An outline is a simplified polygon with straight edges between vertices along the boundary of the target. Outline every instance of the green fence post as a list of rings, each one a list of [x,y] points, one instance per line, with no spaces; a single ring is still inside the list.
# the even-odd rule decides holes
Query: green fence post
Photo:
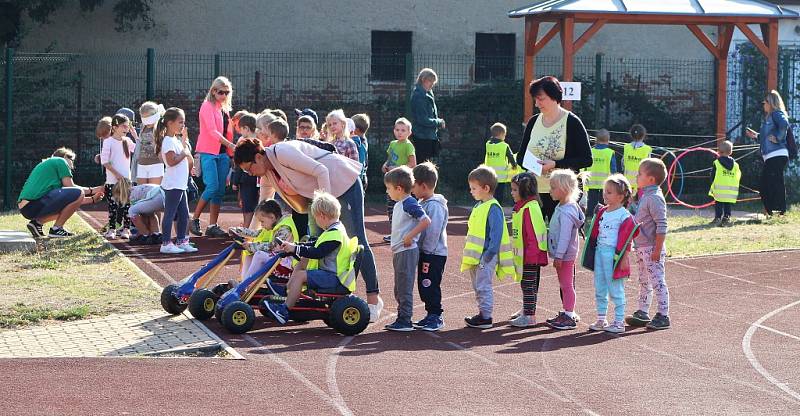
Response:
[[[155,84],[154,86],[155,78],[155,48],[147,48],[146,75],[146,98],[149,102],[155,99]]]
[[[5,75],[6,81],[6,92],[5,96],[6,116],[6,137],[4,157],[5,157],[4,174],[4,188],[3,192],[4,200],[4,209],[12,209],[11,196],[11,150],[13,134],[13,62],[14,48],[6,48],[6,52],[5,56],[6,62],[6,71]]]
[[[602,60],[603,54],[597,53],[595,59],[595,83],[594,87],[595,93],[595,98],[594,102],[595,108],[595,130],[600,129],[601,119],[601,111],[603,99],[602,72]]]
[[[406,95],[405,104],[405,113],[407,117],[411,117],[411,103],[412,89],[414,86],[414,74],[413,57],[411,53],[405,53],[405,91]]]
[[[214,57],[214,78],[219,77],[220,75],[220,58],[219,54],[215,54]]]
[[[785,100],[785,105],[788,109],[791,106],[789,105],[792,95],[788,92],[790,92],[789,78],[790,66],[790,60],[788,55],[784,55],[782,58],[782,67],[781,86],[779,90],[782,97],[786,97]]]

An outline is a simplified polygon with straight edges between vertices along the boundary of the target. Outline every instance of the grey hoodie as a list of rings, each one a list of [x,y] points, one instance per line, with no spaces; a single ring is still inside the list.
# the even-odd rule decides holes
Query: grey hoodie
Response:
[[[446,226],[447,227],[449,217],[447,201],[443,195],[439,194],[434,194],[430,198],[419,201],[421,206],[432,222],[420,235],[418,243],[419,248],[422,253],[443,256],[448,255]]]
[[[566,261],[574,260],[577,258],[578,246],[578,230],[583,224],[585,220],[585,215],[577,203],[572,202],[567,204],[558,204],[550,220],[548,234],[548,251],[551,258]]]

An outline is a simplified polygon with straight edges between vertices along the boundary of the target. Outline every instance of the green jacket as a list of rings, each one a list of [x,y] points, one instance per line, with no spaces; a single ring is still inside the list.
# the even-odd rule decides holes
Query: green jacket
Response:
[[[426,92],[421,84],[417,84],[412,93],[411,104],[412,120],[413,128],[412,132],[415,139],[438,140],[437,131],[444,121],[438,117],[438,111],[435,102],[434,96],[432,91]]]

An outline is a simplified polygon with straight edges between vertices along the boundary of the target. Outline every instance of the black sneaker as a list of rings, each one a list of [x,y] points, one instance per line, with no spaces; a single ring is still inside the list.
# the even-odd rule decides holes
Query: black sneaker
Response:
[[[52,227],[49,232],[48,236],[52,238],[61,238],[70,237],[74,236],[74,234],[69,232],[62,227],[57,229],[54,227]]]
[[[722,220],[722,218],[714,218],[709,224],[709,225],[714,226],[719,226]]]
[[[731,222],[730,217],[723,217],[720,222],[719,225],[721,227],[730,226],[731,224]]]
[[[647,312],[641,310],[637,310],[631,315],[626,318],[625,321],[628,325],[636,327],[643,327],[647,325],[651,320]]]
[[[147,239],[143,244],[150,245],[155,245],[159,244],[159,246],[162,242],[162,237],[161,233],[155,234],[156,233],[149,235]]]
[[[383,237],[383,241],[389,243],[391,242],[391,235],[387,235]]]
[[[553,329],[562,330],[571,330],[576,328],[576,323],[574,319],[565,313],[561,313],[556,319],[556,320],[549,324]]]
[[[563,310],[562,312],[561,310],[555,317],[548,319],[545,321],[548,326],[555,322],[555,321],[559,319],[560,316],[564,314]]]
[[[205,236],[212,238],[223,238],[228,236],[228,234],[217,225],[213,225],[215,226],[208,226],[205,232]]]
[[[669,317],[661,314],[660,313],[656,313],[652,320],[647,324],[647,328],[655,330],[670,329],[670,321]]]
[[[430,315],[426,315],[422,320],[412,322],[412,326],[415,328],[420,328],[426,326],[431,319],[433,317],[429,314]]]
[[[467,326],[469,327],[483,329],[490,329],[492,326],[492,319],[490,318],[487,319],[482,317],[483,316],[479,313],[474,316],[470,317],[465,317],[464,320]]]
[[[146,243],[149,236],[144,236],[140,234],[130,238],[128,242],[129,245],[142,245]]]
[[[27,228],[34,238],[40,238],[44,236],[44,233],[42,228],[42,224],[40,224],[34,220],[32,220],[27,224]]]
[[[197,236],[202,236],[202,232],[200,228],[200,222],[199,217],[198,219],[194,219],[190,220],[189,225],[189,232],[194,235]]]

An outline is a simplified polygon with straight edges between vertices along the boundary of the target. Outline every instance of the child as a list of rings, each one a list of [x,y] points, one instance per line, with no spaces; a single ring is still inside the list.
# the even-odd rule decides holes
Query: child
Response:
[[[266,146],[285,141],[289,139],[289,126],[287,122],[280,118],[269,123],[265,132],[267,139],[265,143]],[[309,235],[309,228],[308,224],[309,220],[307,213],[300,213],[290,208],[292,213],[292,217],[301,236]],[[280,195],[276,194],[276,198],[280,199]]]
[[[159,184],[140,184],[132,188],[130,192],[130,200],[131,206],[129,210],[129,215],[133,224],[138,229],[138,234],[129,240],[129,244],[134,245],[153,245],[161,243],[161,239],[159,218],[157,214],[163,211],[164,207],[164,193]]]
[[[391,244],[395,281],[394,292],[398,307],[397,318],[394,323],[385,326],[386,330],[406,332],[414,330],[411,319],[413,314],[413,287],[415,279],[415,274],[419,261],[419,250],[417,244],[420,233],[430,225],[431,220],[425,213],[417,200],[410,194],[414,179],[412,174],[412,170],[406,166],[399,166],[386,173],[384,179],[387,194],[395,203],[392,224]]]
[[[253,239],[243,245],[246,250],[242,255],[241,277],[244,279],[259,270],[273,255],[279,245],[276,241],[291,242],[299,241],[299,235],[291,215],[284,215],[282,207],[276,200],[268,199],[259,203],[255,210],[255,215],[261,226],[261,230],[254,230],[242,227],[234,227],[229,229],[229,234]],[[291,274],[292,264],[290,257],[281,261],[281,266],[285,275]]]
[[[259,202],[258,178],[244,173],[237,165],[233,170],[231,181],[233,191],[238,191],[238,197],[243,217],[243,225],[247,225],[251,224],[256,206]],[[238,114],[238,123],[234,123],[234,129],[240,134],[240,138],[255,138],[256,123],[256,119],[255,115],[245,112],[241,115],[239,111],[234,117],[235,120]]]
[[[419,200],[420,204],[432,223],[420,234],[419,243],[419,260],[417,270],[417,285],[421,300],[425,303],[426,314],[425,318],[413,324],[415,328],[427,331],[437,331],[444,327],[442,316],[443,312],[441,301],[441,282],[448,254],[446,229],[449,219],[447,200],[440,194],[435,193],[436,186],[438,181],[438,170],[432,162],[425,162],[413,167],[414,184],[412,188],[413,193]]]
[[[292,253],[303,260],[294,269],[288,283],[285,304],[264,300],[262,304],[278,323],[285,324],[289,319],[289,308],[293,307],[300,295],[302,287],[306,285],[311,289],[333,289],[342,286],[352,293],[356,289],[355,274],[351,272],[353,266],[355,249],[339,219],[341,208],[339,201],[332,195],[318,190],[314,195],[310,210],[316,222],[324,231],[314,243],[285,243],[279,248],[287,253]]]
[[[311,139],[318,140],[320,139],[319,134],[316,127],[316,123],[314,120],[314,118],[308,115],[303,115],[298,118],[296,125],[296,139]]]
[[[405,118],[400,118],[395,121],[394,130],[395,140],[391,141],[387,151],[387,159],[382,168],[383,174],[387,173],[392,169],[399,166],[405,165],[413,169],[416,165],[415,147],[409,140],[412,130],[411,122]],[[391,224],[393,209],[396,202],[387,197],[387,213]],[[384,237],[384,242],[390,242],[392,236],[388,235]]]
[[[188,140],[188,135],[185,125],[185,115],[182,109],[173,107],[166,110],[156,128],[155,133],[156,150],[161,156],[166,166],[164,177],[161,186],[164,191],[164,212],[162,220],[162,244],[159,251],[164,254],[175,254],[187,252],[196,252],[198,249],[189,244],[188,233],[189,210],[186,191],[192,162],[191,149]],[[173,243],[171,234],[173,223],[177,218],[176,235],[176,243]]]
[[[156,124],[165,110],[163,106],[151,101],[146,101],[140,106],[139,111],[142,121],[142,127],[134,158],[136,167],[135,177],[138,185],[147,184],[160,184],[164,173],[164,166],[159,155],[155,151],[154,129]]]
[[[364,113],[353,115],[352,119],[355,127],[352,139],[356,143],[359,153],[359,161],[362,165],[362,169],[360,177],[364,190],[366,191],[368,184],[367,176],[368,162],[368,143],[366,134],[370,126],[370,119],[368,115]]]
[[[597,130],[596,143],[592,150],[593,164],[586,171],[589,175],[586,185],[587,193],[586,217],[591,218],[594,214],[595,209],[598,204],[604,204],[602,197],[603,185],[608,176],[617,171],[615,153],[609,146],[610,135],[609,131],[605,129]]]
[[[647,134],[645,127],[640,124],[633,124],[630,129],[631,143],[626,144],[623,149],[623,161],[624,175],[632,187],[632,192],[635,194],[637,190],[636,174],[638,170],[640,161],[651,156],[652,148],[648,145],[644,144]]]
[[[111,136],[103,139],[100,160],[106,170],[105,193],[108,204],[108,229],[104,236],[109,240],[117,238],[117,226],[121,227],[119,238],[130,239],[130,219],[128,215],[129,203],[121,204],[112,197],[113,186],[122,180],[130,180],[131,153],[135,150],[135,145],[126,135],[130,128],[130,121],[125,115],[116,114],[108,120],[104,118],[101,123],[106,124],[110,123],[111,129]]]
[[[486,143],[485,159],[484,164],[494,169],[498,178],[498,185],[495,191],[494,196],[502,206],[504,201],[504,197],[507,191],[506,186],[511,180],[511,170],[517,168],[515,157],[509,146],[505,141],[506,139],[507,129],[505,125],[501,123],[496,123],[490,127],[491,138]]]
[[[670,328],[669,309],[669,292],[665,279],[665,268],[666,252],[664,245],[667,232],[666,203],[660,187],[666,178],[667,170],[662,160],[655,158],[643,159],[640,165],[637,179],[640,190],[635,220],[640,226],[640,233],[634,240],[639,272],[639,289],[638,310],[625,321],[632,326],[646,326],[651,329],[657,330]],[[654,289],[657,300],[657,312],[651,321],[648,314]]]
[[[342,109],[338,109],[330,112],[326,117],[326,127],[328,131],[327,139],[335,146],[339,154],[359,162],[359,156],[358,149],[355,143],[351,138],[350,132],[347,129],[347,119]]]
[[[544,221],[538,199],[538,188],[536,178],[532,173],[526,172],[515,175],[511,182],[511,193],[515,203],[513,209],[511,238],[514,255],[515,277],[520,280],[523,297],[523,309],[511,319],[510,325],[517,327],[528,327],[536,325],[535,316],[541,266],[548,265],[547,248],[547,227]]]
[[[471,317],[464,317],[466,325],[474,328],[487,329],[492,327],[493,293],[493,278],[515,277],[513,255],[503,212],[499,204],[493,197],[497,184],[497,178],[494,170],[483,164],[469,173],[468,180],[470,193],[475,200],[479,201],[474,207],[469,217],[467,234],[461,266],[461,271],[469,271],[479,308],[479,313]]]
[[[559,202],[549,222],[548,243],[547,248],[557,273],[561,292],[563,310],[555,318],[546,321],[552,328],[560,330],[574,330],[579,319],[574,311],[576,299],[575,284],[575,262],[578,250],[578,230],[582,227],[586,217],[577,202],[579,192],[577,176],[571,169],[558,169],[551,172],[550,183],[550,192],[552,199]]]
[[[741,172],[739,165],[731,156],[733,148],[733,144],[727,140],[720,143],[719,148],[719,158],[713,162],[712,173],[713,180],[709,194],[715,201],[715,217],[711,224],[723,226],[730,224],[730,216],[733,205],[737,202]]]
[[[582,261],[583,266],[594,271],[595,294],[597,313],[597,321],[588,327],[593,331],[605,331],[613,333],[623,333],[625,329],[624,322],[625,300],[624,279],[630,276],[630,265],[628,252],[632,241],[638,231],[638,227],[626,206],[630,200],[632,191],[625,177],[619,174],[614,174],[605,180],[603,197],[607,205],[600,207],[591,223],[589,236],[583,250]],[[614,320],[610,325],[606,319],[609,296],[614,305]]]

